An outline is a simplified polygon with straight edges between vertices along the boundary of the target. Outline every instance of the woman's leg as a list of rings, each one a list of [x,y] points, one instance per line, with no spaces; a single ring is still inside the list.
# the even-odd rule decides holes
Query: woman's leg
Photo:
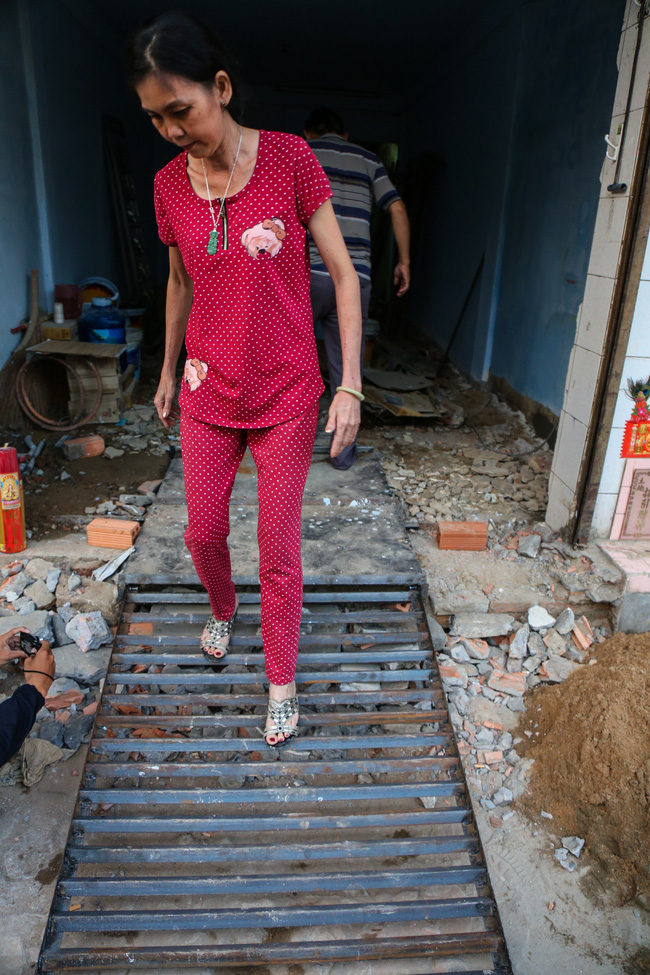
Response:
[[[227,539],[229,532],[229,502],[236,473],[246,448],[246,431],[204,423],[182,413],[181,422],[181,441],[186,495],[188,508],[188,527],[185,533],[185,541],[198,575],[208,594],[213,615],[220,620],[230,619],[235,611],[236,597],[231,577],[231,567]]]
[[[283,700],[296,694],[294,684],[302,606],[301,520],[303,494],[312,454],[318,418],[318,405],[316,401],[303,415],[270,428],[249,431],[248,442],[258,470],[259,517],[258,522],[262,624],[266,670],[272,700]]]

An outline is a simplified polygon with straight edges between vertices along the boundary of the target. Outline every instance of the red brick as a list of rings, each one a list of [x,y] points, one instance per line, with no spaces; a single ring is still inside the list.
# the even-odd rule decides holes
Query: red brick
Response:
[[[503,752],[500,750],[486,751],[480,752],[479,754],[483,761],[488,765],[492,765],[500,763],[503,759]]]
[[[449,686],[457,686],[465,688],[467,687],[468,679],[467,674],[461,670],[454,664],[441,664],[439,668],[442,679],[447,682]]]
[[[525,685],[526,673],[522,671],[509,673],[496,668],[488,680],[488,686],[492,689],[513,696],[523,696],[525,689]]]

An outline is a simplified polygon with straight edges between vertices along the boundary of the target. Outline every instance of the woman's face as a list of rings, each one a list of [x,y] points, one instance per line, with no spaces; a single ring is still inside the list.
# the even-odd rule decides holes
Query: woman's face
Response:
[[[229,102],[232,92],[229,79],[225,72],[219,72],[215,78],[215,88],[209,89],[202,85],[174,75],[148,75],[136,88],[143,109],[151,119],[154,126],[165,139],[197,158],[209,156],[215,153],[226,132],[221,101]]]

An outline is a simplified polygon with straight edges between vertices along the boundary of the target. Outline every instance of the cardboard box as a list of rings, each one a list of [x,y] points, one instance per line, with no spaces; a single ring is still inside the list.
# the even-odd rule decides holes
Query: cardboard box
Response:
[[[61,324],[57,324],[50,321],[44,323],[42,327],[43,333],[45,339],[62,341],[77,341],[78,337],[78,327],[76,319],[70,319]]]

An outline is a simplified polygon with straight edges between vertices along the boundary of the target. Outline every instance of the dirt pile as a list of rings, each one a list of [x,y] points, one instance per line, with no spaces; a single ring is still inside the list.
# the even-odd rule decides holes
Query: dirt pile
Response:
[[[552,827],[558,835],[577,835],[586,839],[586,851],[600,863],[604,881],[623,903],[636,896],[647,910],[650,906],[650,635],[618,634],[592,651],[593,664],[579,668],[562,685],[539,687],[532,693],[521,729],[530,742],[519,749],[534,761],[529,792],[520,803],[536,819],[542,809],[554,816]]]

